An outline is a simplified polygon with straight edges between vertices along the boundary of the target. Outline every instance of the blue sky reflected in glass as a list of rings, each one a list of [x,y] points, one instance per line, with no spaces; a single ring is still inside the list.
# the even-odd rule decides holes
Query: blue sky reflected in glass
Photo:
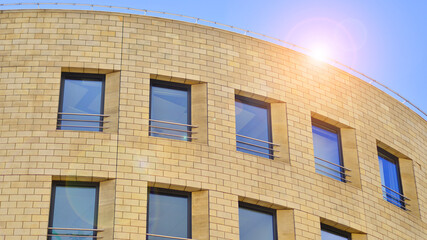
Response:
[[[337,134],[324,129],[313,125],[312,127],[313,137],[313,144],[314,152],[316,167],[316,172],[327,176],[335,179],[341,181],[341,173],[340,175],[341,168],[332,164],[330,164],[324,161],[317,159],[318,158],[328,161],[341,166],[342,164],[340,158],[339,140]]]
[[[400,207],[402,207],[403,203],[400,195],[394,192],[402,193],[402,190],[400,186],[400,182],[397,164],[396,162],[388,160],[388,159],[383,157],[379,155],[378,157],[379,161],[381,180],[382,185],[383,185],[395,191],[395,192],[385,188],[382,189],[385,193],[385,198],[390,202]]]
[[[103,114],[103,100],[102,96],[103,92],[103,81],[83,80],[65,79],[64,81],[62,101],[62,108],[59,112],[68,113],[91,114]],[[100,122],[90,122],[93,121],[101,121],[103,117],[95,116],[67,115],[62,115],[62,119],[85,120],[87,121],[70,121],[62,120],[61,125],[84,126],[91,126],[96,127],[100,126]],[[99,131],[99,128],[68,127],[63,126],[61,129],[66,130],[91,131]]]
[[[274,240],[274,221],[273,219],[274,215],[267,213],[246,208],[242,207],[239,207],[239,226],[240,240]]]
[[[237,98],[235,103],[236,123],[236,134],[265,141],[270,141],[269,116],[269,111],[267,108],[253,105],[245,102]],[[244,143],[237,142],[237,149],[240,151],[264,157],[270,157],[265,154],[271,154],[269,150],[263,148],[266,148],[271,148],[270,144],[264,143],[258,141],[236,136],[236,140]],[[263,147],[262,148],[251,145],[255,145]],[[249,151],[251,150],[257,151],[258,152]],[[247,150],[241,148],[251,149]]]
[[[348,238],[344,236],[342,236],[336,233],[331,233],[333,232],[326,231],[323,229],[322,228],[321,235],[321,239],[324,240],[348,240]]]
[[[148,216],[148,223],[147,232],[149,233],[176,237],[189,238],[190,234],[188,230],[189,219],[188,198],[184,196],[169,195],[153,193],[149,193]],[[149,236],[146,240],[168,240],[168,238],[155,237]]]
[[[157,86],[151,86],[151,101],[150,108],[151,114],[150,119],[170,122],[184,124],[191,124],[188,122],[189,106],[188,102],[189,94],[187,90]],[[152,121],[150,126],[156,126],[161,128],[151,127],[151,131],[161,133],[176,135],[182,136],[183,137],[178,137],[161,134],[151,133],[152,136],[183,140],[187,140],[188,133],[182,131],[187,131],[190,129],[185,126],[181,126],[172,124],[162,123]],[[162,129],[164,128],[170,128],[175,130]],[[174,131],[176,130],[182,130],[180,131]]]
[[[96,202],[96,194],[97,190],[96,187],[68,186],[56,186],[54,199],[55,199],[53,212],[52,227],[65,228],[95,229]],[[52,230],[56,234],[70,234],[93,235],[93,232],[89,231],[56,230]],[[72,237],[61,237],[62,240],[75,239]],[[78,238],[84,240],[88,240],[93,238]],[[51,239],[57,239],[55,236]]]

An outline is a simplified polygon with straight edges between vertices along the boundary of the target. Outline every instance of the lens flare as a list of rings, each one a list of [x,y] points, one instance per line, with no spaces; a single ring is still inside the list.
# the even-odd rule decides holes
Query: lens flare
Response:
[[[330,51],[328,47],[324,46],[317,46],[311,49],[310,56],[316,60],[319,61],[327,61],[330,57]]]

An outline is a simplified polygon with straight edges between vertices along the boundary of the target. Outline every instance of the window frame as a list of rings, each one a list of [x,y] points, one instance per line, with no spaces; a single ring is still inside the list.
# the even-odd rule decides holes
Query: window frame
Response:
[[[192,112],[191,97],[191,85],[187,84],[173,82],[165,81],[154,79],[150,79],[150,85],[149,106],[149,119],[152,119],[152,97],[153,93],[152,88],[153,86],[158,87],[170,89],[186,91],[187,93],[187,125],[191,125],[191,116]],[[188,137],[186,141],[192,141],[192,137],[193,133],[191,132],[187,132],[187,137]],[[150,120],[149,127],[149,136],[153,136],[152,132],[151,122]],[[189,126],[186,127],[187,131],[191,131],[193,129]],[[167,137],[158,136],[154,136],[155,137],[160,137],[165,138]],[[177,139],[176,139],[172,138],[174,140],[179,140]]]
[[[181,191],[177,190],[160,188],[154,187],[150,187],[148,191],[147,204],[147,212],[146,216],[147,226],[146,230],[148,234],[149,227],[148,229],[149,221],[149,213],[150,199],[149,195],[153,193],[155,194],[162,195],[172,196],[185,197],[187,198],[187,217],[188,215],[187,230],[188,234],[186,238],[191,239],[192,237],[192,205],[191,192]],[[146,239],[149,237],[147,235]],[[173,237],[175,236],[170,236]]]
[[[238,102],[257,107],[266,109],[267,111],[267,118],[268,138],[266,141],[273,143],[273,138],[272,133],[273,133],[272,129],[271,114],[271,105],[270,103],[239,95],[235,94],[235,106],[237,102]],[[269,149],[268,153],[269,155],[265,154],[263,154],[268,156],[264,158],[266,158],[274,160],[274,151]],[[237,120],[236,123],[236,134],[238,134],[237,131]],[[253,155],[258,156],[260,155],[249,153],[247,153]],[[267,144],[272,147],[273,149],[273,144]],[[238,150],[237,143],[237,142],[236,143],[236,147]],[[238,140],[236,136],[236,141]],[[237,118],[237,114],[235,117]],[[248,152],[244,152],[242,153],[246,153]],[[266,140],[261,140],[264,141]],[[264,156],[259,156],[262,157]]]
[[[49,213],[48,228],[52,227],[53,223],[53,216],[55,208],[56,192],[56,188],[57,186],[61,186],[90,187],[95,187],[96,190],[95,197],[94,220],[93,229],[98,229],[98,225],[99,203],[99,192],[100,186],[99,182],[90,182],[68,181],[52,181],[51,194]],[[91,236],[97,236],[98,231],[93,231],[93,235]],[[48,229],[48,234],[52,234],[52,229]],[[52,240],[52,236],[48,236],[48,240]]]
[[[278,240],[278,236],[277,217],[277,210],[275,209],[265,207],[248,203],[239,201],[238,206],[240,210],[241,207],[247,209],[264,213],[271,214],[273,218],[273,240]],[[240,217],[239,219],[239,225],[240,223]]]
[[[99,115],[104,115],[105,93],[105,85],[106,85],[105,81],[106,77],[105,74],[80,73],[70,72],[62,72],[61,75],[60,91],[58,109],[58,113],[63,113],[63,106],[65,86],[65,80],[69,80],[92,81],[100,81],[102,84],[100,111]],[[62,121],[68,121],[66,120],[62,120],[63,116],[62,114],[58,114],[57,121],[57,130],[62,130],[81,131],[83,130],[62,129]],[[104,116],[100,116],[100,120],[98,130],[98,132],[103,132],[104,120]],[[97,131],[92,131],[95,132]]]
[[[407,210],[407,204],[404,197],[403,190],[402,180],[400,170],[399,158],[396,156],[380,147],[377,147],[378,157],[380,157],[384,159],[385,160],[390,162],[396,166],[396,176],[398,181],[399,191],[397,191],[401,194],[400,199],[401,200],[400,205],[398,205],[394,202],[389,201],[389,198],[386,194],[386,201],[391,203],[396,206],[405,210]],[[387,187],[389,186],[387,186],[381,182],[381,184]],[[384,191],[382,185],[381,187],[383,192]],[[380,172],[380,176],[381,174],[385,174]],[[383,198],[384,200],[384,195]]]
[[[324,231],[347,238],[347,240],[352,240],[351,233],[335,228],[325,224],[321,223],[321,231]]]
[[[322,121],[315,118],[310,119],[312,123],[312,127],[314,126],[322,129],[328,131],[337,135],[337,140],[339,161],[340,161],[339,165],[344,168],[344,159],[342,145],[342,139],[341,132],[340,128],[332,125],[328,123]],[[345,170],[340,172],[341,179],[337,180],[341,182],[347,183],[348,181],[345,174]],[[314,148],[315,143],[313,137],[313,150]],[[321,174],[328,177],[330,176],[320,173]],[[313,151],[314,158],[316,159],[316,157]],[[325,160],[329,161],[330,160],[324,159]],[[313,131],[312,129],[312,133],[313,135]],[[332,178],[336,180],[338,179]]]

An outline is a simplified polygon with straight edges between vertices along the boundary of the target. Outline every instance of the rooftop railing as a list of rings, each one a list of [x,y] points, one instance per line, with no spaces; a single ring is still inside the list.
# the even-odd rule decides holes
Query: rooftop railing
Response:
[[[407,202],[411,200],[402,194],[384,185],[382,185],[383,196],[384,200],[385,200],[401,208],[406,211],[411,211],[406,207],[409,206],[411,205]]]
[[[278,147],[279,145],[272,142],[270,142],[242,135],[236,134],[236,136],[237,149],[244,150],[244,152],[248,152],[252,154],[273,159],[275,158],[279,158],[275,153],[279,152],[279,150],[274,149],[274,147]],[[237,138],[240,138],[240,140],[238,139]]]
[[[343,182],[352,182],[347,178],[351,176],[345,172],[347,171],[351,171],[350,169],[346,168],[345,167],[317,157],[315,157],[315,159],[320,161],[315,161],[316,169],[316,171],[320,172],[322,174],[335,179],[339,180]]]
[[[72,3],[41,2],[39,3],[12,3],[0,4],[0,10],[26,9],[23,7],[30,7],[30,9],[35,7],[49,9],[49,8],[58,9],[63,6],[65,10],[74,7],[78,7],[79,11],[81,9],[88,8],[91,10],[103,10],[114,11],[122,13],[131,13],[156,16],[159,15],[167,19],[178,20],[204,25],[210,26],[212,25],[218,28],[246,35],[251,35],[254,37],[287,47],[293,50],[309,55],[313,55],[313,51],[307,48],[270,36],[245,29],[200,18],[177,14],[159,11],[154,11],[145,9],[141,9],[126,7],[122,7],[107,5]],[[403,104],[408,104],[407,106],[412,110],[417,113],[423,118],[427,120],[427,114],[414,104],[395,91],[378,81],[355,69],[331,58],[325,58],[327,63],[345,71],[351,73],[367,82],[371,84],[377,84],[376,87],[391,94]]]
[[[150,131],[149,129],[150,136],[152,136],[161,135],[158,137],[162,137],[183,140],[190,141],[194,139],[198,139],[197,138],[192,136],[198,132],[193,131],[193,128],[197,128],[199,126],[193,125],[185,124],[165,121],[152,119],[149,119],[150,125]]]
[[[103,131],[103,129],[107,129],[109,127],[105,127],[104,124],[109,122],[104,120],[106,118],[110,115],[98,114],[73,113],[58,112],[57,129],[64,130],[76,130],[99,131]]]
[[[101,239],[104,237],[100,236],[96,236],[96,233],[104,231],[103,229],[94,229],[74,228],[70,228],[52,227],[48,227],[49,233],[46,235],[49,237],[64,237],[76,239],[83,238]],[[86,234],[79,233],[76,231],[83,232],[89,232]],[[70,233],[70,232],[74,232],[73,231],[78,233]],[[60,232],[55,232],[55,231],[59,231]]]

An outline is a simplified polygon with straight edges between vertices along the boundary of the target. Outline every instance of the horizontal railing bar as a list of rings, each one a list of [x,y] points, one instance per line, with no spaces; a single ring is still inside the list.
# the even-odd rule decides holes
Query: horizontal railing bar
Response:
[[[331,168],[326,166],[319,163],[316,163],[314,164],[330,170],[335,172],[346,176],[351,177],[351,175],[344,173],[346,172],[335,170],[337,169],[333,169]]]
[[[92,114],[76,113],[70,113],[58,112],[58,115],[70,115],[85,116],[92,116],[105,117],[109,117],[109,115],[97,114]]]
[[[331,162],[317,157],[314,157],[317,159],[328,163],[336,166],[346,170],[349,171],[351,171],[351,169],[345,168],[345,167]]]
[[[386,186],[383,185],[381,186],[393,192],[406,199],[410,201],[410,199],[406,197],[402,194],[398,192],[397,192],[394,190]]]
[[[333,176],[333,178],[337,178],[341,179],[345,182],[350,182],[351,184],[351,181],[341,177],[333,175],[333,174],[327,172],[320,169],[315,169],[320,172],[321,172],[330,176]]]
[[[191,137],[179,135],[171,134],[164,133],[152,131],[149,131],[149,133],[151,133],[163,135],[178,137],[184,138],[185,137],[191,139],[197,139],[197,137]]]
[[[253,144],[237,140],[235,141],[238,143],[240,143],[252,146],[259,148],[265,149],[267,150],[279,152],[279,150],[274,150],[273,148],[269,148]]]
[[[149,119],[149,121],[161,123],[170,124],[176,125],[189,127],[196,128],[199,126],[195,125],[184,124],[171,122],[159,120]]]
[[[83,231],[92,231],[101,232],[105,230],[103,229],[91,229],[75,228],[69,228],[53,227],[48,227],[49,230],[68,230]]]
[[[180,237],[176,237],[164,235],[154,234],[148,233],[146,234],[147,236],[160,237],[172,239],[185,240],[196,240],[194,239],[184,238]]]
[[[280,157],[276,156],[273,154],[264,153],[262,152],[250,149],[238,146],[235,146],[238,148],[254,152],[259,153],[265,155],[272,156],[274,158],[278,158]]]
[[[168,130],[181,132],[185,132],[195,134],[198,132],[184,130],[176,129],[171,128],[161,127],[150,125],[151,128],[155,128]]]
[[[57,126],[62,127],[75,127],[90,128],[95,128],[108,129],[108,127],[98,126],[85,126],[71,125],[67,125],[57,124]]]
[[[60,118],[62,119],[58,119],[58,121],[66,121],[81,122],[92,122],[105,123],[109,123],[109,121],[102,121],[92,120],[88,120],[72,119],[66,119]]]
[[[246,136],[238,134],[236,134],[236,136],[245,138],[261,142],[270,144],[276,146],[281,146],[278,144],[276,144],[272,142],[264,141],[259,139],[253,138]]]
[[[47,236],[54,237],[72,237],[81,238],[85,238],[100,239],[104,237],[100,236],[96,236],[80,235],[64,234],[47,234]]]
[[[391,200],[395,202],[403,205],[407,205],[410,206],[410,204],[401,199],[398,199],[394,196],[389,193],[383,192],[383,196],[386,198],[388,199],[386,200]]]

